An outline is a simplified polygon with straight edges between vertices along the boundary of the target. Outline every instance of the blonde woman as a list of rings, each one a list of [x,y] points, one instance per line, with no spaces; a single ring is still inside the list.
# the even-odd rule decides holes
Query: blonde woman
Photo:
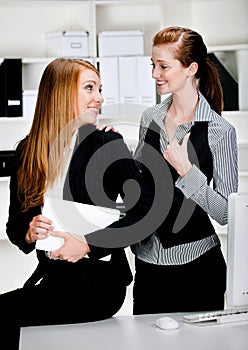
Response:
[[[84,236],[84,226],[81,239],[71,233],[55,231],[50,218],[43,216],[42,211],[45,196],[51,191],[61,198],[83,203],[115,208],[115,202],[119,193],[124,197],[123,184],[130,179],[140,182],[139,172],[120,134],[110,131],[96,129],[97,116],[103,101],[99,73],[93,65],[86,61],[75,59],[57,58],[46,67],[40,83],[36,108],[33,122],[29,135],[19,143],[16,152],[16,165],[11,178],[9,216],[7,224],[7,233],[10,241],[27,254],[35,249],[37,240],[44,239],[49,235],[64,238],[64,245],[48,254],[42,250],[37,250],[38,266],[34,273],[22,288],[0,295],[0,305],[7,306],[8,311],[1,321],[1,333],[5,339],[8,349],[18,349],[20,327],[55,324],[77,323],[105,319],[115,314],[122,306],[126,293],[126,287],[132,282],[132,274],[125,254],[121,237],[127,233],[132,234],[130,226],[141,219],[145,213],[142,188],[140,198],[132,207],[127,205],[126,217],[104,230],[99,230],[100,235]],[[124,201],[130,198],[130,190]]]

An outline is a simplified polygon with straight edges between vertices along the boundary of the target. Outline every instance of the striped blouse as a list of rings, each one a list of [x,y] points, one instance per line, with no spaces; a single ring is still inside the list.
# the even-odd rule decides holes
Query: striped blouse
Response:
[[[226,120],[213,111],[203,95],[199,92],[199,101],[193,122],[179,125],[176,131],[176,137],[179,141],[189,132],[192,125],[197,121],[208,121],[208,142],[212,154],[213,164],[213,181],[208,186],[206,176],[194,165],[186,175],[177,179],[175,186],[181,190],[186,198],[190,198],[194,201],[215,220],[221,225],[227,224],[228,214],[228,198],[229,194],[238,190],[238,158],[236,134],[235,128]],[[197,241],[183,244],[164,249],[155,231],[147,242],[140,242],[132,246],[133,253],[140,259],[146,262],[161,265],[180,265],[192,261],[212,248],[220,243],[217,233],[208,237]],[[156,122],[160,128],[160,147],[163,154],[167,146],[167,142],[163,120],[165,118],[172,99],[170,94],[165,100],[158,104],[147,109],[143,114],[141,120],[139,138],[139,142],[134,156],[137,160],[141,160],[143,146],[147,129],[152,120]]]

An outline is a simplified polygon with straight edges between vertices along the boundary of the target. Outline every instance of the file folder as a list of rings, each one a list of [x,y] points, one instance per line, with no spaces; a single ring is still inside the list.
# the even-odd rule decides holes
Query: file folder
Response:
[[[102,86],[104,101],[102,105],[101,112],[103,114],[119,114],[119,78],[118,57],[105,57],[100,59],[99,64],[99,70],[100,70]]]
[[[120,216],[120,211],[116,209],[108,208],[80,203],[51,197],[46,197],[43,208],[42,214],[52,220],[55,231],[69,232],[74,235],[78,235],[79,238],[85,236],[90,233],[101,229],[108,226],[115,221],[119,220]],[[63,245],[64,239],[59,237],[49,236],[48,238],[37,240],[36,245],[36,249],[50,251],[58,249]]]
[[[22,106],[22,59],[4,59],[0,66],[0,117],[20,117],[23,115]]]

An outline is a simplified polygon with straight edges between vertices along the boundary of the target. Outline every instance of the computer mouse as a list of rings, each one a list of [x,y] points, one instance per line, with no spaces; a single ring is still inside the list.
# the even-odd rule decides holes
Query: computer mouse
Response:
[[[174,319],[170,317],[165,316],[160,318],[156,321],[157,328],[158,327],[165,330],[170,330],[179,328],[179,326],[178,322]]]

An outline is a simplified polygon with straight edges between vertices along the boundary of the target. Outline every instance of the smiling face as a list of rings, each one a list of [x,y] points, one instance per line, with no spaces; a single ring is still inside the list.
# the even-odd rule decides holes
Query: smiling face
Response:
[[[193,75],[190,71],[190,67],[185,68],[179,60],[175,58],[174,52],[176,45],[175,43],[163,44],[153,46],[152,53],[152,63],[153,67],[152,72],[152,76],[156,81],[158,94],[163,95],[169,93],[174,93],[179,91],[183,89],[187,86],[189,80],[188,78]]]
[[[97,116],[104,100],[101,94],[101,83],[99,78],[97,74],[92,69],[88,68],[82,68],[79,75],[78,84],[78,88],[77,105],[75,109],[75,118],[80,118],[80,125],[91,124],[95,124],[97,120]]]

